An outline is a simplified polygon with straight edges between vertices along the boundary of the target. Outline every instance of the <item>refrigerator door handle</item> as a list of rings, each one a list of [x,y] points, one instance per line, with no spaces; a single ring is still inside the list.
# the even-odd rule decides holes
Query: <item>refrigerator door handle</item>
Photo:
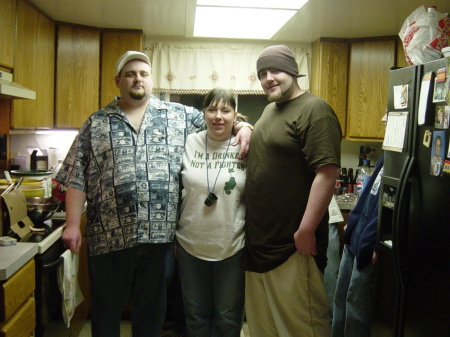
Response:
[[[404,253],[406,246],[407,219],[404,218],[407,211],[408,201],[406,197],[409,189],[409,181],[411,177],[412,169],[415,162],[415,157],[408,157],[404,169],[401,174],[399,182],[397,199],[398,201],[396,207],[394,207],[393,220],[393,250],[395,262],[395,266],[398,277],[403,286],[405,281],[404,268]]]
[[[403,336],[404,312],[399,308],[403,308],[405,304],[405,294],[404,290],[407,277],[405,271],[404,254],[406,247],[406,243],[407,221],[404,217],[409,206],[408,202],[405,198],[406,194],[409,189],[409,182],[411,175],[413,165],[415,161],[414,157],[410,157],[408,156],[401,172],[397,190],[396,202],[394,207],[393,218],[393,229],[392,233],[393,237],[393,243],[394,267],[398,282],[398,291],[396,298],[395,322],[394,326],[395,336]]]

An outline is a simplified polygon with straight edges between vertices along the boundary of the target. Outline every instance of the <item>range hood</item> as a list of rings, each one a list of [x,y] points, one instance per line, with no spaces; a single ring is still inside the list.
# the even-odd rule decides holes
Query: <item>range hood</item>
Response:
[[[13,82],[13,77],[11,73],[3,72],[5,71],[0,71],[0,99],[6,98],[7,99],[29,99],[36,100],[36,93],[33,91]]]

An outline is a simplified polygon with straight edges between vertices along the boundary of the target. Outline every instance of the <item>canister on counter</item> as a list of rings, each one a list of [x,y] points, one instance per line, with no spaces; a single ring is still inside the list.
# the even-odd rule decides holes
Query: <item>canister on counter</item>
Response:
[[[37,150],[34,150],[31,155],[30,166],[31,169],[34,170],[48,170],[48,155],[44,154],[40,155],[37,155]]]

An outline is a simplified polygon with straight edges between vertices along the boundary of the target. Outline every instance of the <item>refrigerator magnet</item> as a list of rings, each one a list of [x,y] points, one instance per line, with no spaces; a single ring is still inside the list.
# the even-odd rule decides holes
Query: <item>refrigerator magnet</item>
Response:
[[[444,176],[449,176],[450,174],[450,160],[445,160],[443,165],[443,169],[442,174]]]
[[[424,133],[423,141],[423,145],[427,147],[428,148],[430,147],[431,141],[432,132],[430,130],[426,130]]]
[[[433,101],[434,103],[439,102],[445,101],[445,99],[447,95],[447,91],[448,89],[446,83],[446,68],[442,68],[437,71],[437,72],[435,80],[435,85],[434,90]]]
[[[435,122],[434,127],[436,128],[445,129],[449,128],[449,122],[450,106],[446,105],[445,106],[441,105],[437,105],[436,107],[435,114]]]
[[[446,69],[445,67],[437,70],[436,78],[436,82],[441,83],[446,81]]]
[[[443,165],[443,161],[445,157],[445,143],[446,145],[445,131],[435,131],[433,133],[432,148],[431,155],[430,170],[430,174],[434,176],[441,176],[442,172]]]
[[[447,157],[450,158],[450,141],[449,139],[449,144],[448,148],[447,152],[448,150],[447,154]]]
[[[450,76],[448,76],[446,83],[447,88],[447,92],[446,99],[445,99],[448,105],[449,104],[450,106]]]
[[[394,105],[395,109],[406,109],[408,106],[408,92],[409,88],[408,84],[403,84],[401,85],[395,86],[393,87],[394,93]]]

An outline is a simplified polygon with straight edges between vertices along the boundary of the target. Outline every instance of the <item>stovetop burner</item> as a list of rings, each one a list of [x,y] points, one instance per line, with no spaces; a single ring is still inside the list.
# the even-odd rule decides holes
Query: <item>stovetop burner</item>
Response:
[[[20,241],[23,242],[27,242],[36,243],[41,242],[50,235],[53,231],[50,227],[46,226],[42,227],[43,231],[32,231],[28,234],[23,237]]]
[[[38,249],[38,254],[42,254],[54,243],[61,238],[63,230],[65,226],[65,220],[46,220],[40,227],[44,231],[32,231],[21,238],[15,233],[11,232],[8,236],[16,238],[18,242],[37,243]]]
[[[27,242],[38,243],[43,241],[62,225],[66,222],[63,220],[48,220],[38,226],[34,227],[40,230],[38,231],[32,231],[21,239],[20,242]]]

